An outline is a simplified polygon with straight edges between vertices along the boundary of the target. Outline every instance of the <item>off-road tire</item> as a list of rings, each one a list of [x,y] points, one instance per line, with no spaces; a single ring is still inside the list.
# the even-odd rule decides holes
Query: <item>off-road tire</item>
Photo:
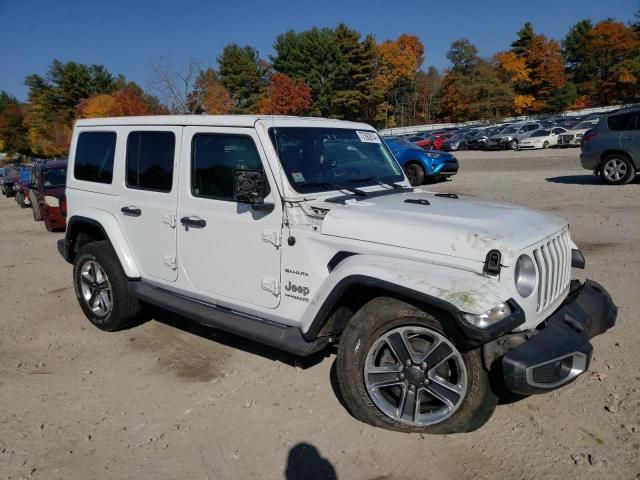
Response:
[[[21,209],[27,208],[27,205],[24,200],[24,195],[22,192],[18,192],[16,195],[16,200]]]
[[[601,178],[605,184],[612,185],[622,185],[630,183],[635,177],[635,168],[632,161],[624,154],[615,153],[605,156],[601,163],[600,172]],[[605,170],[606,168],[611,162],[618,162],[624,165],[626,169],[626,173],[618,179],[616,180],[610,177]]]
[[[341,337],[336,362],[336,376],[339,390],[350,413],[357,419],[365,423],[390,430],[412,433],[447,434],[474,431],[486,423],[494,412],[498,399],[491,389],[489,375],[483,366],[480,349],[476,349],[464,352],[460,350],[465,365],[467,376],[467,387],[464,399],[457,410],[450,416],[439,423],[426,426],[417,426],[400,422],[386,415],[376,407],[367,391],[364,379],[364,364],[370,348],[379,337],[390,330],[403,326],[416,326],[425,327],[444,335],[443,322],[452,320],[419,309],[414,306],[392,298],[380,297],[370,301],[357,312],[347,326]],[[448,339],[455,345],[453,339]]]
[[[417,163],[410,163],[404,166],[404,170],[412,186],[421,186],[424,182],[425,176],[425,172],[423,167]]]
[[[81,247],[76,256],[74,262],[73,276],[74,280],[74,289],[79,303],[88,320],[98,328],[105,331],[116,331],[126,329],[141,323],[142,319],[142,304],[136,299],[128,294],[128,280],[115,252],[108,240],[89,243]],[[81,273],[83,265],[90,261],[96,262],[106,274],[111,287],[112,301],[112,308],[104,315],[97,315],[87,304],[81,290]]]

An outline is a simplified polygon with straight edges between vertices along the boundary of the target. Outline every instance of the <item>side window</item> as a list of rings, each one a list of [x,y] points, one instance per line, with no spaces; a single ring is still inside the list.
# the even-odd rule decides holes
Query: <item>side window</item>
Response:
[[[108,184],[112,183],[114,157],[116,141],[116,132],[84,132],[79,135],[76,147],[74,166],[74,177],[79,180]]]
[[[242,135],[220,134],[196,134],[192,139],[191,178],[191,191],[194,196],[229,200],[233,200],[235,170],[240,169],[264,171],[255,143],[250,137]]]
[[[613,131],[617,131],[630,130],[634,128],[634,124],[635,112],[623,114],[610,116],[607,119],[609,129]]]
[[[126,185],[130,188],[163,192],[170,192],[172,188],[175,148],[175,136],[173,132],[145,132],[132,132],[128,135],[126,161]]]

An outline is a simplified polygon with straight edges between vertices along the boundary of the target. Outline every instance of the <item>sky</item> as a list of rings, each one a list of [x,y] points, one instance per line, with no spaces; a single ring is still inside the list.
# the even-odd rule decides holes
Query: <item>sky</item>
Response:
[[[374,34],[379,42],[407,33],[419,36],[425,46],[425,69],[429,64],[441,68],[448,66],[446,53],[452,41],[465,37],[477,46],[481,55],[488,56],[507,48],[524,22],[530,21],[538,33],[560,40],[571,26],[585,17],[595,22],[608,17],[627,23],[640,8],[639,0],[538,0],[534,1],[472,0],[409,1],[399,2],[372,0],[318,0],[314,1],[248,0],[209,1],[201,0],[101,0],[0,0],[0,21],[2,36],[0,47],[0,90],[5,90],[22,100],[26,99],[25,76],[32,73],[44,75],[52,59],[90,64],[104,64],[114,75],[121,73],[146,89],[150,84],[152,64],[167,63],[178,69],[192,57],[199,59],[204,66],[216,66],[216,58],[228,42],[254,46],[264,59],[274,52],[272,46],[277,35],[290,29],[301,31],[315,26],[334,27],[341,21],[363,34]]]

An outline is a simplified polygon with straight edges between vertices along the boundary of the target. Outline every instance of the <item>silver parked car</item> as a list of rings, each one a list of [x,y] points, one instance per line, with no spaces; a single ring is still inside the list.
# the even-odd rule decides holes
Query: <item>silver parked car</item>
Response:
[[[605,184],[614,185],[621,185],[631,182],[640,168],[640,108],[637,107],[629,110],[617,112],[607,116],[597,123],[594,128],[585,132],[582,138],[580,159],[583,167],[600,175]]]
[[[510,149],[514,150],[518,149],[520,141],[530,135],[534,131],[540,128],[540,124],[536,123],[522,123],[518,124],[515,124],[508,127],[495,134],[489,138],[488,149]]]

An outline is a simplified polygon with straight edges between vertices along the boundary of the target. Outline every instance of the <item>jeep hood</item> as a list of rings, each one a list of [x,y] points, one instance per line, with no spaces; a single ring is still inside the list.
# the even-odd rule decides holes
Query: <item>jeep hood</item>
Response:
[[[449,256],[484,262],[489,251],[497,248],[502,254],[502,264],[513,265],[520,251],[567,227],[567,222],[558,217],[518,206],[496,202],[474,200],[469,197],[450,198],[439,196],[435,193],[417,190],[412,192],[353,198],[349,195],[336,196],[323,202],[323,208],[329,209],[322,224],[321,233],[327,235],[352,239]]]

